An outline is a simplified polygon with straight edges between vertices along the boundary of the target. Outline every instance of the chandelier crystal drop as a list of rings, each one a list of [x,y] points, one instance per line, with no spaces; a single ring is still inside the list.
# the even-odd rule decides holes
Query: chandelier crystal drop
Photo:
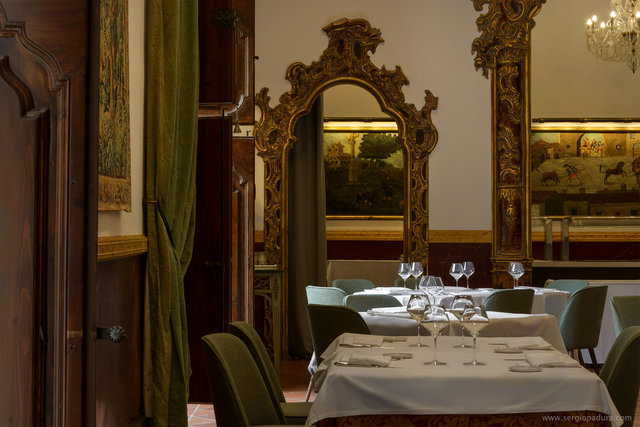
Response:
[[[610,18],[599,22],[595,15],[587,21],[587,34],[588,50],[602,60],[613,62],[625,62],[634,74],[640,62],[640,0],[611,0],[611,9]]]

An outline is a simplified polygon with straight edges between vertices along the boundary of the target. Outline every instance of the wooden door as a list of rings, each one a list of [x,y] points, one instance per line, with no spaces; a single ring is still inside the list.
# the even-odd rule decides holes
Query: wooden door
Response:
[[[0,0],[0,153],[0,204],[0,344],[0,370],[3,378],[0,382],[0,425],[83,424],[85,372],[85,340],[84,291],[95,265],[95,192],[91,190],[92,168],[88,158],[96,154],[86,134],[86,88],[88,24],[88,3],[83,0]]]

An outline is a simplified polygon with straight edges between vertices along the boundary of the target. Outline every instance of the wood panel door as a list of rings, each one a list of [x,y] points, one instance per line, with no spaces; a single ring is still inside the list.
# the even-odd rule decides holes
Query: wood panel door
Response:
[[[95,265],[95,191],[90,191],[93,170],[87,159],[96,155],[91,141],[87,141],[86,110],[89,3],[83,0],[0,0],[0,153],[0,205],[0,373],[0,426],[83,424],[85,373],[85,334],[84,291]]]

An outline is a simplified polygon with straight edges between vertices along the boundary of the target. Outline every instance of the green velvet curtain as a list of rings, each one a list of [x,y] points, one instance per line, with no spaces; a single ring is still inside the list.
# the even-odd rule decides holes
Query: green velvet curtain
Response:
[[[191,258],[195,221],[195,179],[198,95],[198,37],[197,2],[189,0],[147,0],[147,11],[145,116],[146,168],[145,197],[145,220],[149,242],[145,307],[145,336],[144,397],[146,414],[156,426],[187,426],[186,409],[190,368],[183,278]]]

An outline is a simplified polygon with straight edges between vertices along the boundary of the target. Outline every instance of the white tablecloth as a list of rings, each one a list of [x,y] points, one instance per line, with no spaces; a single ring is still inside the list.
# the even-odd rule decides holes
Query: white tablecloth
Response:
[[[501,336],[508,337],[538,336],[543,338],[557,349],[566,352],[565,346],[555,317],[548,314],[541,314],[529,315],[488,311],[490,324],[481,331],[480,336],[489,337],[497,337]],[[367,324],[372,334],[377,335],[391,335],[406,336],[417,335],[417,324],[400,306],[397,310],[401,313],[397,316],[369,314],[370,313],[360,313]],[[461,335],[461,328],[458,320],[452,320],[449,335]],[[427,335],[426,331],[423,327],[422,334]]]
[[[433,344],[426,348],[409,347],[416,338],[409,338],[407,342],[389,343],[395,348],[345,348],[332,344],[323,356],[325,360],[316,375],[316,380],[321,386],[305,425],[309,426],[322,419],[345,416],[375,414],[482,414],[587,411],[594,411],[609,415],[614,426],[620,425],[620,417],[603,383],[598,376],[581,367],[543,368],[541,372],[510,372],[509,366],[517,364],[526,365],[527,361],[507,361],[503,359],[524,359],[524,354],[511,354],[493,353],[497,346],[490,343],[504,342],[506,338],[478,338],[478,360],[485,362],[487,366],[466,366],[462,363],[471,360],[473,349],[458,349],[451,347],[459,341],[454,337],[440,337],[438,341],[438,359],[449,364],[445,366],[428,366],[423,363],[433,359]],[[342,359],[350,353],[381,355],[390,352],[409,352],[414,358],[392,361],[390,367],[364,367],[334,366],[333,361]],[[569,357],[558,352],[557,357]]]

